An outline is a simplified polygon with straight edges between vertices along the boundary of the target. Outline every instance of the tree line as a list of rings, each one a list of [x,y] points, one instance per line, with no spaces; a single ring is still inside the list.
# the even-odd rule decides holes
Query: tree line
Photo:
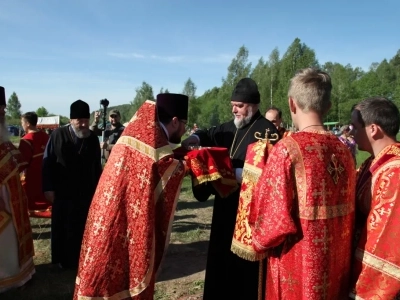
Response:
[[[380,62],[372,62],[368,71],[365,71],[359,67],[353,67],[349,64],[345,65],[335,62],[327,62],[319,64],[315,51],[300,40],[296,38],[282,55],[278,48],[273,49],[268,58],[260,57],[254,68],[249,60],[249,51],[244,45],[240,47],[227,69],[227,73],[220,85],[207,90],[200,96],[196,95],[197,87],[190,77],[184,84],[182,91],[174,91],[188,96],[190,101],[188,118],[189,124],[197,123],[200,128],[210,127],[232,119],[230,104],[230,96],[237,82],[242,78],[249,77],[255,80],[258,84],[261,96],[260,110],[263,114],[269,106],[276,106],[282,110],[285,123],[289,125],[291,121],[287,103],[287,95],[290,79],[300,69],[308,67],[316,67],[330,74],[333,86],[332,93],[332,108],[326,117],[325,121],[335,121],[348,124],[351,106],[367,97],[378,96],[383,96],[395,102],[400,107],[400,49],[390,60],[384,59]],[[145,100],[150,100],[155,98],[152,86],[146,82],[135,90],[136,94],[130,104],[121,106],[122,122],[128,121]],[[21,105],[14,91],[9,100],[7,107],[9,118],[14,119],[21,114]],[[41,107],[36,111],[40,117],[50,115],[44,107]],[[161,88],[160,93],[169,93],[168,89]],[[64,121],[68,122],[68,118],[62,117]]]

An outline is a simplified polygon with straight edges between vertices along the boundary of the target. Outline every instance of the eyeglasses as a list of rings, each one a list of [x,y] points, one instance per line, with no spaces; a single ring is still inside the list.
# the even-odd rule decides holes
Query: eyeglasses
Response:
[[[187,125],[188,121],[178,120],[185,125]]]
[[[110,115],[111,118],[117,118],[119,116],[117,115]]]

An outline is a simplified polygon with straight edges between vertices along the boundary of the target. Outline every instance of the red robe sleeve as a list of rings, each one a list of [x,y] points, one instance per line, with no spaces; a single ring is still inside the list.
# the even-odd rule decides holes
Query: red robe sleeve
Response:
[[[288,235],[296,233],[297,229],[292,217],[292,208],[294,200],[294,181],[291,169],[291,160],[287,150],[283,143],[278,143],[272,150],[256,187],[254,201],[251,211],[251,222],[254,221],[253,228],[253,247],[258,252],[264,252],[268,249],[280,245]]]
[[[33,150],[32,146],[29,141],[25,139],[21,139],[20,142],[18,149],[21,153],[23,162],[22,167],[19,168],[19,172],[22,172],[29,164],[32,158],[33,154]]]

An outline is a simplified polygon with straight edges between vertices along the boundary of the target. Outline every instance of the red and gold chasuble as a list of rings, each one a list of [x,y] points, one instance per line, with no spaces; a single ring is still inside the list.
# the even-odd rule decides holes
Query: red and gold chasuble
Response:
[[[400,237],[400,195],[399,191],[400,171],[400,144],[398,143],[385,147],[374,160],[370,164],[368,170],[372,176],[370,184],[370,194],[366,195],[370,197],[356,204],[361,204],[360,210],[364,212],[367,211],[367,218],[355,254],[354,270],[352,280],[352,290],[350,296],[356,299],[377,299],[381,300],[398,299],[400,296],[400,249],[399,245]]]
[[[356,178],[354,161],[350,152],[333,134],[323,131],[316,132],[302,132],[294,133],[278,142],[272,149],[255,190],[256,202],[251,212],[251,221],[256,219],[255,224],[251,222],[253,233],[253,246],[258,253],[267,253],[268,257],[265,299],[344,299],[348,298],[352,242],[354,221],[355,183]]]
[[[5,185],[9,192],[10,198],[10,205],[12,210],[11,214],[5,211],[0,211],[0,234],[5,227],[9,222],[13,222],[16,232],[18,243],[18,254],[20,267],[33,257],[34,253],[34,249],[31,228],[28,213],[27,201],[25,193],[22,188],[19,175],[19,169],[26,164],[22,159],[20,151],[16,149],[14,145],[10,142],[4,142],[0,144],[0,178],[1,186]],[[29,269],[30,272],[33,268],[33,264]],[[0,245],[3,247],[7,245]]]
[[[176,204],[184,174],[183,162],[174,159],[172,150],[158,120],[154,101],[146,101],[130,121],[113,149],[105,167],[92,201],[85,229],[75,290],[74,299],[153,299],[155,278],[168,243]]]
[[[26,193],[28,200],[28,206],[30,217],[39,217],[50,218],[52,205],[46,199],[42,190],[42,164],[43,156],[49,137],[45,132],[39,131],[37,132],[32,132],[27,134],[21,139],[19,147],[23,158],[28,164],[21,177],[23,187]]]
[[[237,216],[235,226],[234,235],[232,240],[231,251],[240,257],[247,260],[256,261],[265,258],[265,253],[261,254],[255,251],[252,244],[252,231],[249,222],[251,207],[255,205],[255,196],[254,189],[261,175],[269,154],[273,146],[271,142],[279,139],[279,136],[275,136],[271,139],[261,139],[255,143],[251,144],[247,147],[246,156],[242,175],[242,179]]]

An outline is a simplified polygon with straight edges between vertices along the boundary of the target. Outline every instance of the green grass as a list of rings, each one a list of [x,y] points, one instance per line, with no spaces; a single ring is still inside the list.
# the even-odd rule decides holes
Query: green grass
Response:
[[[19,144],[21,138],[18,136],[11,136],[9,137],[11,142],[17,144]]]
[[[357,150],[356,158],[357,164],[357,169],[369,156],[370,158],[370,153],[363,151]]]

